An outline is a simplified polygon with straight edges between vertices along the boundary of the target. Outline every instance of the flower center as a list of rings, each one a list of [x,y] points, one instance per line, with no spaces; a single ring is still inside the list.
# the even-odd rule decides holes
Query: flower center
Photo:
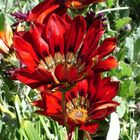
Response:
[[[68,113],[68,118],[72,119],[76,124],[77,122],[77,124],[86,122],[87,118],[88,118],[88,114],[86,113],[88,113],[86,109],[78,107],[77,109],[70,110],[72,111]]]

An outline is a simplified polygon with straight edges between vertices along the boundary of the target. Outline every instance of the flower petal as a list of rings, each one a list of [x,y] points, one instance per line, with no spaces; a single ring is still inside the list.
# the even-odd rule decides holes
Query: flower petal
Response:
[[[101,37],[105,31],[103,27],[102,28],[102,24],[100,20],[96,20],[90,27],[88,30],[88,31],[84,40],[83,43],[82,49],[80,54],[80,58],[82,58],[82,61],[87,61],[91,59],[92,59],[92,57],[97,53],[95,52],[99,52],[96,50],[96,51],[94,50],[98,47],[99,41]]]
[[[47,92],[42,92],[41,94],[42,100],[39,100],[32,103],[33,105],[41,108],[42,110],[40,111],[44,111],[40,114],[44,113],[43,114],[43,115],[56,116],[54,115],[58,114],[62,112],[61,102],[62,98],[62,93],[60,92],[51,93]],[[39,109],[37,112],[39,113]]]
[[[41,58],[45,61],[45,57],[50,55],[50,52],[49,47],[47,43],[46,41],[45,43],[45,41],[41,36],[42,31],[44,28],[42,24],[36,23],[35,23],[32,30],[31,29],[31,33],[34,43],[34,47],[35,45],[36,50],[38,53],[38,54],[40,57]],[[40,27],[41,26],[43,27]]]
[[[97,63],[98,64],[94,66],[96,67],[93,67],[94,70],[98,72],[102,72],[107,71],[111,69],[116,68],[118,66],[118,62],[117,62],[116,58],[115,58],[112,56],[111,56],[106,59]]]
[[[64,54],[64,37],[66,30],[66,26],[62,18],[61,18],[57,15],[53,14],[49,19],[49,20],[46,26],[46,30],[45,33],[46,39],[50,47],[51,55],[54,56],[54,53],[57,52],[61,52],[61,54]]]
[[[38,65],[36,64],[40,61],[39,60],[33,49],[31,44],[27,42],[21,37],[17,35],[15,35],[14,38],[14,47],[17,53],[17,55],[21,62],[25,64],[28,68],[32,70],[33,69]]]
[[[112,100],[116,95],[118,91],[119,86],[119,82],[111,81],[110,78],[105,78],[103,79],[102,79],[99,89],[97,91],[96,96],[96,100]]]
[[[103,101],[99,101],[94,104],[93,105],[89,111],[89,120],[93,119],[97,120],[95,119],[103,119],[116,110],[116,108],[119,104],[117,102],[109,100],[105,100]]]
[[[81,126],[80,129],[81,130],[87,131],[92,134],[94,134],[97,130],[99,126],[99,124],[95,122],[90,122],[92,123],[86,123],[86,124]]]
[[[26,84],[32,88],[37,88],[43,85],[55,82],[53,77],[50,72],[46,71],[48,70],[41,69],[37,69],[33,72],[31,72],[26,68],[21,68],[17,70],[12,74],[12,78],[15,79],[17,79],[23,83]]]
[[[52,8],[55,8],[53,9],[54,11],[57,7],[56,8],[57,4],[54,3],[54,0],[45,1],[47,0],[44,1],[40,3],[36,6],[30,11],[28,16],[28,20],[32,20],[33,21],[37,20],[40,15],[45,11],[46,11],[47,9],[48,13],[52,12]],[[46,14],[45,16],[47,16]]]
[[[100,47],[98,47],[98,48],[99,54],[98,52],[99,57],[98,58],[99,60],[111,53],[115,48],[116,46],[116,38],[108,38],[104,40]]]
[[[70,30],[68,35],[68,39],[66,49],[66,55],[67,53],[68,52],[72,52],[76,53],[78,49],[79,49],[85,33],[86,31],[86,23],[83,17],[82,16],[78,16],[76,17],[75,17],[71,24]]]
[[[67,102],[73,100],[75,98],[81,97],[85,97],[86,98],[88,88],[88,84],[87,80],[83,80],[79,82],[71,89],[69,89],[71,90],[67,92],[66,96]],[[81,99],[82,101],[82,98]]]
[[[68,82],[73,83],[77,77],[77,69],[75,67],[68,65],[62,64],[58,64],[55,69],[55,75],[57,79],[61,82]]]

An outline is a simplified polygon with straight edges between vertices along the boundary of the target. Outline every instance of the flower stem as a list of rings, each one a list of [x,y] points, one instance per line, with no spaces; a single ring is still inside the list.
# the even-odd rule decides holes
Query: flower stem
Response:
[[[69,133],[69,131],[67,122],[66,109],[66,94],[63,90],[62,93],[62,112],[64,120],[64,126],[66,127],[67,133],[68,135]]]
[[[78,140],[78,127],[76,127],[75,130],[75,140]]]
[[[91,136],[90,135],[86,130],[85,133],[85,134],[88,140],[92,140]]]

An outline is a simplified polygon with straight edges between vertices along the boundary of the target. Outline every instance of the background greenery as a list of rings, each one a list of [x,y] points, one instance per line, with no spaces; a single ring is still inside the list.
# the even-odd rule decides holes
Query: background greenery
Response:
[[[96,5],[92,5],[88,7],[84,10],[82,14],[85,15],[90,11],[95,11],[96,13],[100,13],[104,12],[104,17],[107,18],[107,29],[104,37],[114,37],[114,36],[118,38],[118,46],[114,53],[120,63],[118,68],[107,73],[105,75],[113,76],[114,79],[120,80],[120,86],[118,95],[115,100],[119,101],[121,105],[117,108],[117,112],[120,120],[121,128],[120,140],[137,140],[140,129],[140,63],[140,4],[140,0],[106,0],[106,3],[101,3]],[[9,56],[5,56],[1,55],[0,62],[0,140],[47,140],[63,140],[65,136],[65,129],[61,126],[60,126],[55,122],[46,117],[40,116],[34,113],[35,108],[31,106],[31,102],[37,98],[38,94],[36,90],[32,90],[28,87],[16,81],[11,81],[7,72],[10,68],[17,66],[18,62],[14,59],[9,59]],[[0,29],[2,29],[5,22],[10,23],[8,24],[12,25],[17,21],[10,15],[16,11],[20,11],[23,13],[28,13],[26,12],[39,3],[39,0],[0,0]],[[108,130],[106,126],[105,128],[106,121],[103,121],[101,126],[99,130],[96,135],[93,135],[94,140],[101,140],[105,139]],[[70,15],[74,13],[69,10]],[[79,140],[81,139],[79,132]]]

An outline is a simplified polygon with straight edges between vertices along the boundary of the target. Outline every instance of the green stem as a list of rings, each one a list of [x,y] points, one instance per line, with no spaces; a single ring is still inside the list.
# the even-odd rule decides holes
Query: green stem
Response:
[[[69,131],[67,122],[67,118],[66,114],[67,116],[66,111],[66,94],[63,90],[62,95],[62,112],[64,123],[65,128],[66,126],[67,134],[69,134]]]
[[[115,8],[111,8],[103,10],[96,12],[96,14],[100,14],[101,13],[114,11],[123,10],[127,10],[131,8],[129,7],[119,7]]]
[[[75,140],[78,140],[78,127],[76,127],[75,130]]]

